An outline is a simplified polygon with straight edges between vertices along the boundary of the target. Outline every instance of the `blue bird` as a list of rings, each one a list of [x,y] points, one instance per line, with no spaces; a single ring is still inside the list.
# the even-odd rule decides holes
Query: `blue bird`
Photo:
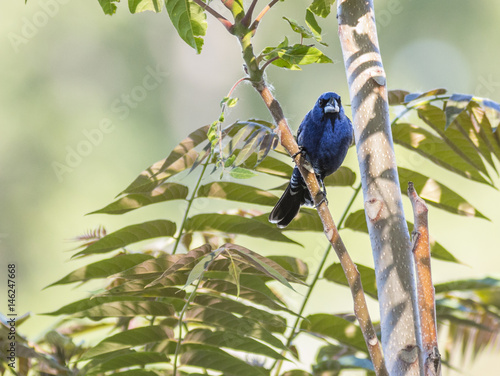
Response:
[[[340,96],[332,92],[327,92],[320,96],[313,109],[309,111],[300,125],[297,134],[297,141],[300,151],[305,159],[311,164],[323,190],[324,198],[326,200],[326,192],[323,181],[325,177],[335,172],[341,165],[353,140],[353,128],[350,120],[344,113]],[[269,216],[269,221],[276,224],[281,228],[286,227],[297,214],[302,205],[313,206],[314,203],[305,183],[297,167],[295,167],[289,184]]]

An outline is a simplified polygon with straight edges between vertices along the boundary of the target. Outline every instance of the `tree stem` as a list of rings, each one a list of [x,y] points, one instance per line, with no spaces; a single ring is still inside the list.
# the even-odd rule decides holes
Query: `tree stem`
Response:
[[[198,179],[195,187],[188,201],[188,203],[179,231],[174,247],[171,254],[175,254],[177,251],[180,240],[183,234],[183,232],[191,206],[194,200],[200,184],[205,172],[210,160],[210,155],[209,155],[203,166],[203,168]]]

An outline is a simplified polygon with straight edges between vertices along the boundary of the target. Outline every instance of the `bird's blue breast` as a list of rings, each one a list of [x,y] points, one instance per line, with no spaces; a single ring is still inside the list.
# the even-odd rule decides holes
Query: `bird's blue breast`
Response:
[[[352,142],[352,126],[349,120],[342,111],[335,117],[326,115],[320,116],[313,116],[313,111],[307,114],[301,126],[301,131],[298,140],[298,144],[304,148],[306,152],[306,157],[313,167],[316,173],[320,175],[322,178],[335,172],[341,165],[347,153],[349,147]]]

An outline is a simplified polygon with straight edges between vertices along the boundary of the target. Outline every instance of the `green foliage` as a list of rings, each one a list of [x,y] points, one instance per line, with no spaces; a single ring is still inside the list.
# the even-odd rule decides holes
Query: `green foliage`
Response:
[[[266,247],[300,244],[293,237],[295,231],[323,233],[322,223],[314,209],[302,208],[297,218],[285,230],[268,223],[268,212],[277,200],[277,196],[261,188],[262,180],[281,179],[276,191],[285,189],[293,169],[279,146],[275,126],[265,120],[251,119],[223,127],[226,107],[234,107],[237,101],[230,94],[221,101],[221,113],[217,120],[192,132],[164,159],[147,168],[111,203],[93,214],[121,215],[148,205],[168,205],[173,199],[186,204],[182,219],[171,217],[129,225],[108,234],[101,228],[77,239],[82,243],[76,256],[98,255],[102,258],[72,272],[50,286],[101,281],[103,289],[46,315],[66,317],[54,332],[49,332],[34,350],[25,338],[18,338],[19,360],[24,364],[35,360],[37,371],[77,375],[173,375],[186,375],[221,374],[231,376],[280,374],[276,365],[301,355],[293,345],[297,337],[308,336],[325,340],[311,369],[286,371],[280,376],[301,376],[339,373],[346,369],[360,369],[372,376],[373,370],[361,331],[351,316],[321,312],[302,317],[291,310],[277,288],[286,288],[293,300],[302,298],[293,292],[298,285],[310,292],[322,270],[311,280],[306,262],[290,256],[265,256],[245,246],[249,237]],[[394,141],[411,152],[419,154],[438,166],[463,178],[493,186],[492,175],[500,158],[500,105],[488,99],[459,94],[448,95],[444,88],[423,93],[410,93],[403,90],[389,91],[389,101],[397,114],[392,123]],[[451,328],[447,335],[466,352],[470,348],[474,354],[495,343],[500,327],[500,281],[488,279],[453,281],[436,286],[438,320]],[[302,44],[303,39],[314,39],[321,44],[321,29],[315,16],[327,17],[335,0],[314,0],[304,15],[307,28],[285,17],[293,32],[298,33],[302,43],[289,45],[288,37],[277,46],[265,47],[255,61],[261,74],[269,64],[298,71],[301,65],[333,62],[315,46]],[[452,215],[489,219],[441,179],[426,176],[418,166],[398,169],[402,193],[406,194],[407,183],[412,180],[418,193],[429,204]],[[165,6],[171,21],[182,39],[199,53],[206,30],[206,8],[191,0],[166,0]],[[324,181],[329,190],[355,189],[339,223],[340,229],[367,233],[365,213],[355,202],[359,181],[354,171],[345,166]],[[257,25],[243,21],[243,2],[235,0],[230,10],[236,22],[227,29],[242,41],[254,35]],[[365,292],[376,300],[377,290],[374,269],[358,264]],[[162,11],[162,4],[156,0],[128,0],[129,12]],[[343,286],[347,283],[340,264],[334,263],[323,272],[324,279]],[[431,238],[431,252],[435,259],[458,263],[453,254]],[[167,244],[160,249],[131,251],[128,245],[160,238]],[[97,343],[76,345],[72,337],[103,329]],[[117,0],[98,0],[105,14],[115,14]],[[199,200],[210,200],[206,212],[194,214],[190,207]],[[196,183],[188,187],[178,182],[195,170],[199,173]],[[0,331],[3,339],[9,329],[4,319]],[[289,330],[291,318],[299,325]],[[247,361],[256,356],[267,361]],[[451,355],[455,347],[445,349]],[[231,179],[245,179],[245,184]]]

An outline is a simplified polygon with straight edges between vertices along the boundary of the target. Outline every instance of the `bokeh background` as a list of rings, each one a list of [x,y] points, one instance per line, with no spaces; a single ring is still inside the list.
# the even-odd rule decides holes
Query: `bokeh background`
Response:
[[[37,314],[57,309],[65,303],[87,296],[92,286],[42,289],[89,260],[71,261],[71,239],[103,224],[110,232],[126,225],[156,218],[177,218],[182,214],[183,204],[172,203],[142,209],[124,216],[84,215],[106,205],[144,169],[167,155],[172,147],[191,131],[218,118],[220,102],[236,80],[244,75],[238,43],[211,17],[203,51],[199,56],[178,37],[165,12],[130,15],[125,1],[119,5],[117,14],[111,17],[104,15],[97,1],[53,0],[0,2],[0,266],[15,262],[18,269],[17,313],[31,312],[34,316],[18,329],[33,340],[43,335],[57,319]],[[470,93],[500,101],[500,50],[498,46],[500,3],[483,0],[472,2],[465,0],[379,0],[375,2],[381,50],[390,88],[422,91],[443,86],[451,92]],[[500,276],[500,252],[498,238],[500,227],[500,193],[492,188],[475,184],[439,169],[421,158],[412,157],[397,147],[398,162],[405,167],[414,168],[446,183],[492,220],[457,217],[434,208],[430,210],[431,231],[435,238],[462,261],[463,265],[433,262],[435,283],[457,278]],[[337,24],[334,16],[320,21],[328,47],[324,51],[336,64],[307,66],[300,72],[283,71],[271,66],[267,74],[294,130],[322,92],[335,90],[349,102],[342,57],[337,38]],[[256,50],[280,43],[286,33],[294,43],[299,40],[281,17],[285,15],[303,23],[305,9],[311,1],[279,2],[264,19],[255,39]],[[321,282],[306,312],[322,309],[333,313],[351,311],[351,303],[348,290]],[[260,99],[249,86],[242,85],[235,91],[240,103],[229,113],[230,120],[253,118],[271,119]],[[325,240],[297,235],[297,239],[311,244],[307,249],[275,243],[269,253],[286,253],[307,259],[311,270],[315,270],[326,244]],[[344,231],[345,242],[357,262],[372,265],[368,236]],[[490,374],[499,354],[487,351],[474,364],[467,360],[460,370],[467,375]],[[337,219],[352,192],[347,189],[336,189],[330,204]],[[297,307],[303,297],[285,291],[292,307]],[[7,310],[5,287],[1,286],[0,312]],[[352,149],[345,164],[358,171]],[[409,203],[405,202],[407,217],[412,218]],[[372,312],[377,316],[377,307],[372,303]],[[453,371],[446,371],[446,375],[458,375]],[[93,136],[93,143],[84,142]]]

